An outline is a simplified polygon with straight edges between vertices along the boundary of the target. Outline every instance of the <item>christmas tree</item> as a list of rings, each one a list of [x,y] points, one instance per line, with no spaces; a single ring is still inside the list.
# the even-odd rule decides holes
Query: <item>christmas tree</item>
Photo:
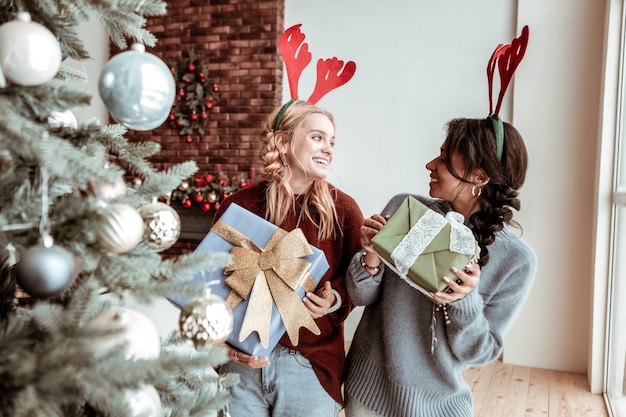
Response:
[[[181,229],[176,212],[158,200],[196,172],[196,165],[190,161],[158,172],[149,160],[160,149],[156,143],[130,142],[123,138],[128,129],[147,130],[156,128],[168,117],[172,101],[167,92],[175,87],[161,81],[172,75],[167,65],[163,74],[159,73],[159,59],[145,51],[157,41],[145,27],[145,17],[166,14],[166,2],[152,0],[130,1],[105,0],[100,2],[28,0],[0,2],[0,188],[0,318],[0,416],[209,416],[226,405],[228,387],[237,381],[234,376],[219,377],[213,369],[227,359],[222,344],[233,322],[222,302],[206,293],[204,288],[190,280],[199,269],[223,268],[230,256],[222,253],[165,257],[162,252],[174,244]],[[100,21],[115,46],[124,51],[131,43],[134,49],[112,57],[100,78],[100,92],[115,123],[102,123],[96,119],[78,124],[71,110],[89,105],[91,97],[81,90],[87,75],[64,64],[67,57],[77,61],[91,59],[78,33],[79,23]],[[182,310],[180,330],[160,338],[155,324],[128,301],[146,303],[173,297],[186,297],[189,301]],[[133,73],[131,87],[119,74]],[[152,72],[140,72],[145,65],[153,65]],[[159,81],[157,89],[151,88],[149,81]]]

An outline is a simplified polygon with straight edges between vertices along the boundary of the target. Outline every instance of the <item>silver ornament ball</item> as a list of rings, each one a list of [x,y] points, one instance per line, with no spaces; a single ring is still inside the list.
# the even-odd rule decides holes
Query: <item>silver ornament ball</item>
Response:
[[[181,224],[180,217],[176,211],[169,205],[159,202],[153,202],[140,207],[138,211],[143,219],[145,232],[143,239],[144,243],[154,250],[158,252],[168,249],[175,244],[179,237],[181,232]]]
[[[143,219],[136,209],[126,204],[120,203],[114,203],[105,207],[105,212],[101,219],[95,225],[95,233],[101,246],[105,249],[115,253],[122,253],[130,251],[143,239],[144,229]]]
[[[132,44],[131,50],[120,53],[113,57],[104,67],[99,78],[99,93],[109,112],[116,121],[131,129],[142,131],[150,130],[158,127],[168,118],[175,96],[175,82],[170,69],[164,62],[154,55],[146,52],[143,44]]]
[[[233,329],[233,315],[231,310],[221,297],[211,294],[207,294],[203,297],[193,298],[186,303],[181,310],[179,324],[181,335],[184,340],[193,344],[197,350],[207,346],[222,344],[229,337]]]
[[[46,247],[40,246],[30,248],[24,252],[15,267],[16,281],[19,286],[30,295],[34,297],[48,297],[59,293],[68,287],[72,282],[76,274],[76,264],[72,254],[63,248],[56,246]]]

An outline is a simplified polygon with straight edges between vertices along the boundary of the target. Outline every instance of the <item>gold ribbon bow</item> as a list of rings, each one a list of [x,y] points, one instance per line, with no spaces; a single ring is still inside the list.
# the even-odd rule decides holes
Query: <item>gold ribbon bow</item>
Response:
[[[232,263],[223,271],[230,276],[224,282],[232,289],[225,300],[233,311],[242,300],[249,300],[239,335],[240,342],[246,339],[253,331],[257,332],[264,348],[268,348],[273,299],[277,307],[292,344],[297,346],[299,339],[299,327],[305,327],[318,336],[321,332],[295,290],[301,285],[308,292],[315,290],[316,284],[308,272],[311,264],[302,258],[313,253],[300,228],[289,232],[279,228],[274,232],[264,247],[260,248],[243,234],[219,219],[211,230],[233,245],[230,252],[233,256]]]

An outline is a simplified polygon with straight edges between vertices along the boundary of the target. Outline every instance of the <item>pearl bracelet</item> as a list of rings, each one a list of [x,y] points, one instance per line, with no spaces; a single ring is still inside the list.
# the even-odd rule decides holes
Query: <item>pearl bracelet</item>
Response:
[[[361,258],[360,260],[361,266],[365,269],[372,275],[374,275],[378,273],[380,269],[380,265],[376,266],[370,266],[366,264],[364,260],[364,256],[366,255],[367,251],[363,251],[361,254]]]

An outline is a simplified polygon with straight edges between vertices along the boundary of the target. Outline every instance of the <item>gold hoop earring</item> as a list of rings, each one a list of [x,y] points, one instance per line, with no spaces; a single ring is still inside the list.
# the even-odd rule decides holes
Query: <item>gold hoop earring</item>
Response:
[[[472,185],[471,192],[472,197],[477,197],[481,196],[482,192],[482,188],[478,188],[478,190],[476,193],[476,186],[474,185]]]

